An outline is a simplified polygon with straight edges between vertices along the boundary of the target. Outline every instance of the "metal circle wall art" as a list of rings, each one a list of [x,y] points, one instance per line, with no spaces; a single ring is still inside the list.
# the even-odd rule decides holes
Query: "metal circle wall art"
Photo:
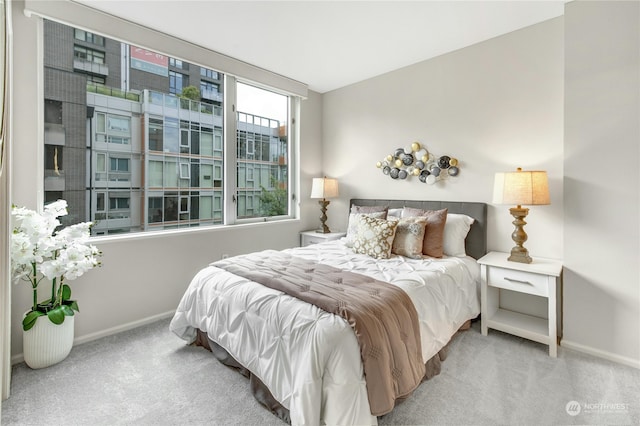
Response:
[[[459,165],[459,160],[448,155],[436,156],[429,152],[418,142],[413,142],[408,148],[396,148],[393,153],[386,156],[384,160],[377,162],[376,167],[382,170],[383,173],[395,180],[405,180],[413,176],[418,178],[420,182],[428,184],[434,184],[439,181],[452,177],[458,176],[460,172]]]

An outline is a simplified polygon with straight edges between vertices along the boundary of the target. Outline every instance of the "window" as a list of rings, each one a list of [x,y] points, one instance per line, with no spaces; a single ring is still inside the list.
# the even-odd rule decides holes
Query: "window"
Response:
[[[98,45],[103,46],[105,45],[104,37],[79,29],[75,29],[74,34],[76,39],[79,40]]]
[[[200,76],[215,80],[219,80],[219,75],[216,71],[202,67],[200,69]]]
[[[189,179],[190,177],[190,167],[189,163],[183,162],[181,162],[180,165],[180,178],[183,179]]]
[[[288,168],[288,142],[287,138],[288,108],[289,101],[287,96],[238,82],[237,87],[237,133],[236,154],[238,185],[238,202],[236,214],[238,218],[265,217],[287,215],[289,211]]]
[[[105,77],[91,74],[86,74],[87,83],[90,83],[102,85],[106,84],[106,79]]]
[[[63,147],[55,145],[45,145],[45,171],[60,176],[60,172],[63,170]]]
[[[129,117],[110,114],[102,112],[96,113],[96,142],[105,142],[115,144],[129,144],[131,135],[131,118]]]
[[[208,225],[222,225],[273,217],[290,215],[290,143],[288,136],[290,101],[296,98],[245,84],[210,67],[195,65],[210,60],[207,56],[191,63],[149,50],[52,21],[45,21],[44,34],[50,42],[45,44],[45,50],[55,45],[55,51],[45,52],[44,82],[44,120],[48,126],[44,145],[45,199],[56,197],[69,200],[69,216],[78,221],[98,220],[92,232],[104,234]],[[191,84],[200,90],[200,97],[181,98],[183,89]],[[225,132],[225,120],[235,120],[236,132]],[[87,91],[79,93],[77,82],[87,82]],[[231,99],[225,91],[226,85],[236,86]],[[225,160],[237,163],[236,169],[226,169]],[[69,84],[70,73],[82,77]],[[67,157],[63,174],[63,150]]]
[[[201,81],[200,86],[201,92],[207,92],[219,93],[219,85],[217,84],[205,81]]]
[[[105,64],[105,53],[103,52],[87,48],[80,46],[74,46],[74,57],[78,59],[83,61],[88,62],[99,64]]]
[[[98,220],[100,221],[105,220],[107,216],[106,210],[106,204],[105,202],[107,193],[103,192],[96,192],[95,197],[96,203],[94,215],[94,220]]]
[[[110,161],[110,171],[117,171],[128,172],[129,170],[129,159],[119,158],[111,158]]]
[[[129,208],[129,197],[125,196],[114,196],[110,195],[109,202],[109,210],[128,210]]]
[[[45,123],[53,124],[57,124],[62,125],[62,102],[53,100],[45,99],[45,109],[44,111],[45,115],[44,120],[45,118]]]
[[[181,94],[184,87],[189,86],[188,80],[188,76],[174,71],[169,71],[169,93],[176,94]]]
[[[200,89],[201,97],[205,100],[212,101],[216,101],[220,100],[221,95],[220,94],[220,87],[218,84],[209,82],[201,79],[200,85]]]
[[[106,231],[111,234],[115,232],[119,233],[122,232],[126,229],[131,216],[130,203],[130,194],[123,192],[108,192],[108,206],[105,220],[111,221],[112,227]]]
[[[169,58],[169,65],[173,67],[182,69],[187,70],[189,70],[189,64],[180,60],[173,58]]]
[[[155,151],[163,151],[163,119],[151,118],[149,120],[149,149]]]

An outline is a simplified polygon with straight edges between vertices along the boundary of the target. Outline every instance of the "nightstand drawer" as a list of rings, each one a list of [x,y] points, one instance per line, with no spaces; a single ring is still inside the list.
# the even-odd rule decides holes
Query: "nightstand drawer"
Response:
[[[307,246],[313,244],[317,244],[329,241],[337,240],[345,236],[346,234],[345,232],[341,232],[321,233],[314,231],[304,231],[300,233],[300,242],[302,247]]]
[[[487,273],[487,284],[491,286],[539,296],[548,297],[548,277],[544,275],[494,267],[489,267]]]
[[[316,244],[328,241],[328,239],[323,237],[305,235],[307,236],[303,236],[304,240],[303,244],[306,245]]]

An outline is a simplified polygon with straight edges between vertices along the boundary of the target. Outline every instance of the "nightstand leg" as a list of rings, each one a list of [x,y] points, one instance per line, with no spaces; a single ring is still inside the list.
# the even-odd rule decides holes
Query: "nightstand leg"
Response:
[[[487,276],[487,269],[485,265],[481,265],[481,333],[484,337],[488,335],[488,319],[489,315],[488,310],[488,299]]]
[[[552,357],[557,357],[557,313],[556,278],[552,276],[548,276],[548,311],[549,355]]]

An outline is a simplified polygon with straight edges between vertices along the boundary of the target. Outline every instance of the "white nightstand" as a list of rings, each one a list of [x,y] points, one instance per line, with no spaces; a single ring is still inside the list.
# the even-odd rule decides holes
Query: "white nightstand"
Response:
[[[535,257],[530,264],[520,263],[506,260],[510,254],[499,252],[490,252],[477,261],[481,266],[481,333],[486,336],[489,328],[498,330],[549,345],[549,354],[552,358],[557,356],[557,346],[562,335],[562,272],[563,266],[562,261]],[[500,289],[510,290],[521,293],[539,296],[547,298],[548,304],[548,318],[541,318],[501,308],[500,303]]]
[[[301,247],[307,246],[311,244],[315,244],[323,242],[336,240],[342,238],[347,234],[344,232],[340,232],[322,233],[312,230],[310,231],[304,231],[300,233],[300,243]]]

